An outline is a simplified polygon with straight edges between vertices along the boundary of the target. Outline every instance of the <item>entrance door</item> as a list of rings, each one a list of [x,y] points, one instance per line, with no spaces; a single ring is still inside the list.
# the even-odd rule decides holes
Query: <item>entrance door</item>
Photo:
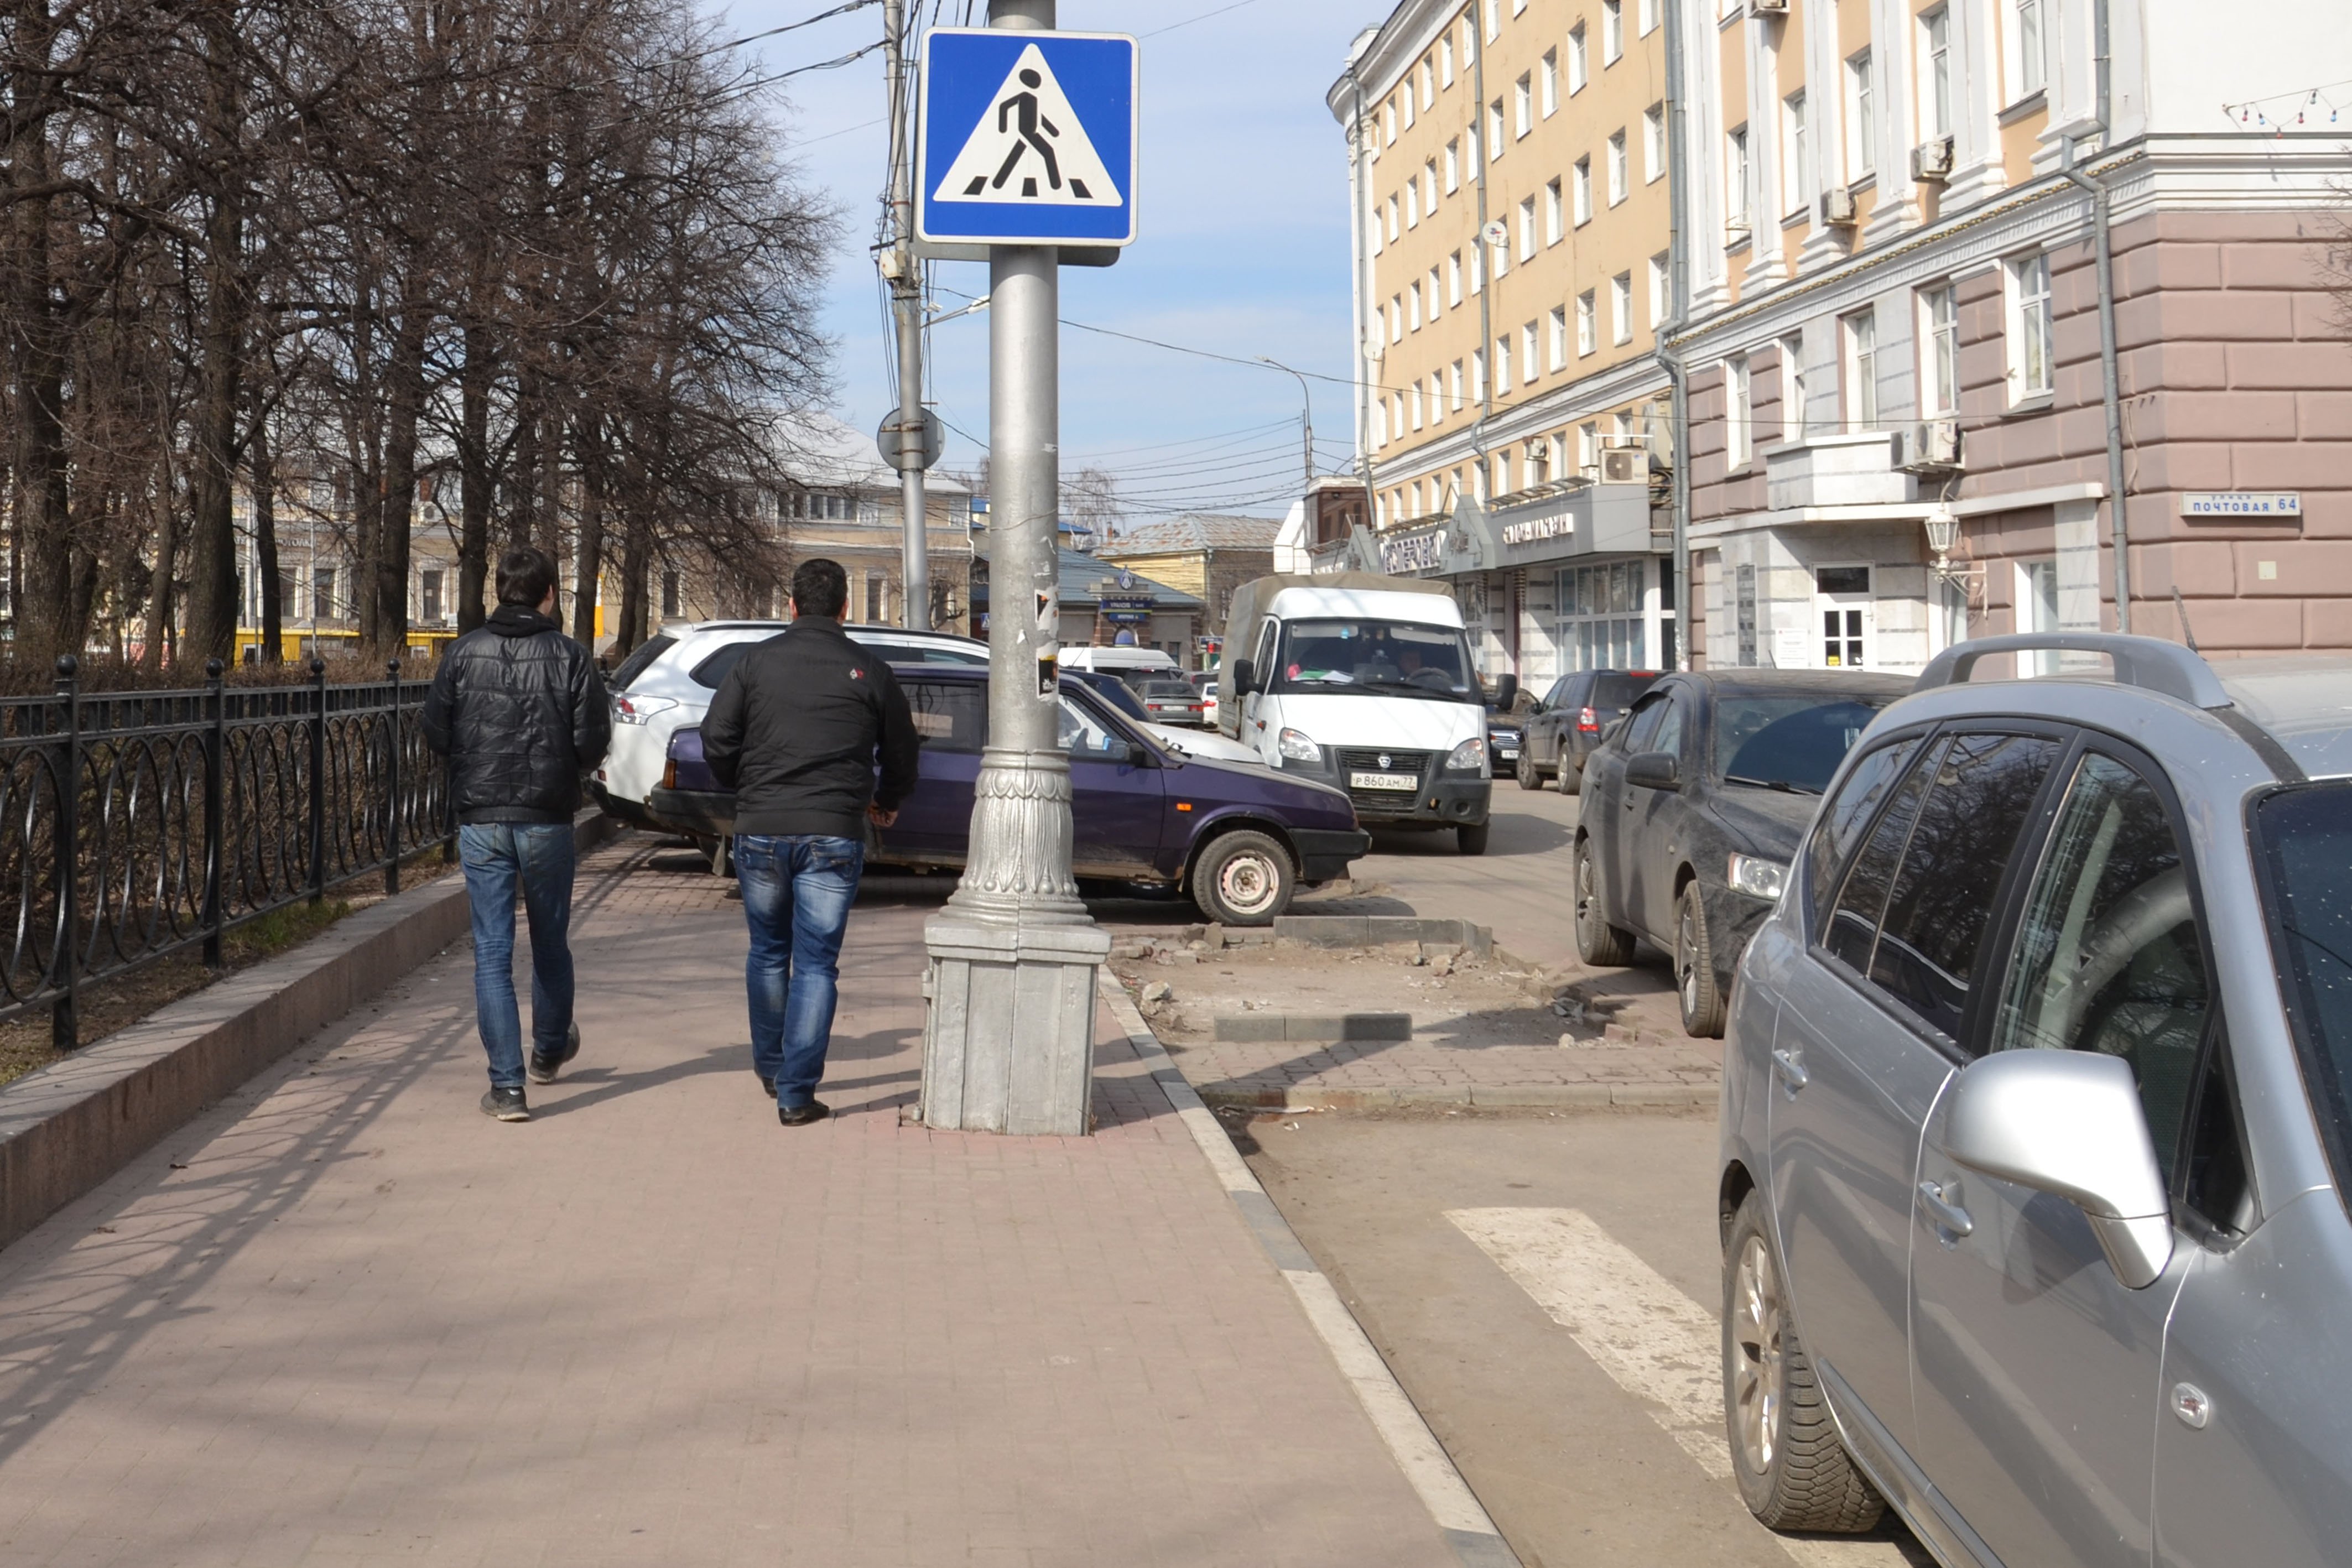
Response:
[[[1874,626],[1872,568],[1865,566],[1834,566],[1816,569],[1816,617],[1821,634],[1821,655],[1823,668],[1869,668]]]

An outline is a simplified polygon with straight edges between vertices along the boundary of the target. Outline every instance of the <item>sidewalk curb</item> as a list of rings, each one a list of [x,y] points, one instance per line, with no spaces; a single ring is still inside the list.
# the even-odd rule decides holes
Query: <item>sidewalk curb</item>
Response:
[[[1639,1082],[1488,1088],[1475,1085],[1427,1088],[1328,1088],[1297,1084],[1281,1088],[1236,1088],[1213,1082],[1196,1089],[1200,1099],[1210,1107],[1272,1111],[1360,1111],[1421,1107],[1548,1110],[1597,1110],[1712,1107],[1719,1102],[1719,1086],[1675,1082]]]
[[[145,1151],[318,1030],[373,998],[466,935],[471,924],[463,876],[445,876],[349,916],[306,943],[163,1007],[112,1035],[0,1088],[0,1248],[16,1240],[60,1208],[100,1185]],[[608,817],[583,812],[573,824],[580,850],[603,842],[619,825]]]
[[[1383,1359],[1199,1096],[1167,1053],[1116,977],[1106,970],[1098,980],[1099,993],[1255,1236],[1288,1284],[1389,1451],[1464,1568],[1523,1568],[1518,1560]]]

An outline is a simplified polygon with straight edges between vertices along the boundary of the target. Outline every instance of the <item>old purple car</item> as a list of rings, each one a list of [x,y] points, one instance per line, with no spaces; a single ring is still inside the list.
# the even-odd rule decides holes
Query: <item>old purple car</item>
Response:
[[[1241,925],[1265,925],[1285,911],[1297,887],[1339,878],[1370,843],[1345,793],[1260,768],[1216,762],[1175,750],[1120,716],[1076,680],[1064,677],[1059,731],[1073,768],[1074,874],[1089,883],[1181,888],[1213,920]],[[983,669],[930,664],[894,666],[923,741],[918,787],[868,854],[872,862],[919,868],[958,867],[965,862],[974,787],[987,735],[987,673]],[[660,825],[699,836],[721,838],[731,831],[732,795],[720,789],[704,763],[699,728],[682,728],[673,737],[662,785],[650,795],[649,813]]]

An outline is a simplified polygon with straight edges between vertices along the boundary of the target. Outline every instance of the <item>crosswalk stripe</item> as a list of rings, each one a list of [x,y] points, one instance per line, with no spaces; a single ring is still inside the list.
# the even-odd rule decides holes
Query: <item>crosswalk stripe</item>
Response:
[[[1714,1479],[1733,1478],[1721,1412],[1720,1319],[1684,1293],[1581,1211],[1563,1208],[1495,1207],[1447,1210],[1446,1217],[1536,1302],[1619,1387],[1645,1402],[1655,1423]],[[1790,1556],[1809,1568],[1859,1568],[1902,1564],[1906,1558],[1891,1541],[1776,1537]]]

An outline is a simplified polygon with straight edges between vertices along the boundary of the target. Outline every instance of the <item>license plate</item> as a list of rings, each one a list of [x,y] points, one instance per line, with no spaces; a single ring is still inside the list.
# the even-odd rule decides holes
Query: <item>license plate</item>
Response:
[[[1413,791],[1417,789],[1420,781],[1417,775],[1410,774],[1351,771],[1349,784],[1354,789]]]
[[[1515,746],[1498,745],[1496,749],[1498,756],[1507,758],[1516,758],[1518,754],[1518,747]]]

